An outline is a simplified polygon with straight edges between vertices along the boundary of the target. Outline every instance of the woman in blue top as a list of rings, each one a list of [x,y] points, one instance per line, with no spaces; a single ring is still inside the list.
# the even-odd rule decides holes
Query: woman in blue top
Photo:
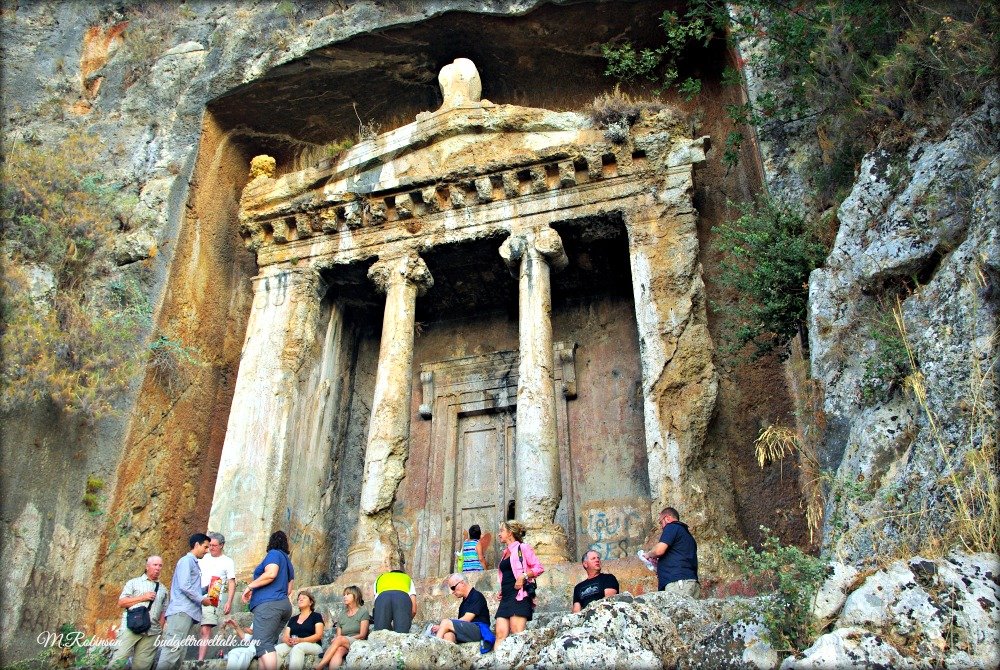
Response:
[[[464,541],[462,547],[462,572],[483,571],[486,569],[486,562],[483,553],[481,538],[481,527],[477,524],[470,527],[468,533],[469,538]]]
[[[253,616],[253,640],[260,670],[278,670],[278,661],[275,649],[279,637],[293,613],[289,597],[293,589],[294,571],[289,555],[288,539],[284,531],[276,531],[270,536],[265,557],[253,572],[254,579],[248,584],[242,595],[242,603],[248,604]]]

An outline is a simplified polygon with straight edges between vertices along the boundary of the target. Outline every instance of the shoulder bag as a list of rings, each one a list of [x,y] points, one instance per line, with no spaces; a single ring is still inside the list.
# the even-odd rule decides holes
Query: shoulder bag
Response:
[[[151,607],[155,602],[160,582],[156,582],[154,590],[154,600],[145,607],[134,607],[128,610],[126,616],[126,627],[135,634],[142,634],[148,632],[152,625],[150,614]]]
[[[532,605],[534,606],[534,601],[537,590],[537,585],[534,580],[525,579],[523,583],[523,588],[528,598],[532,601]],[[527,573],[521,549],[521,543],[518,543],[517,551],[523,573]]]

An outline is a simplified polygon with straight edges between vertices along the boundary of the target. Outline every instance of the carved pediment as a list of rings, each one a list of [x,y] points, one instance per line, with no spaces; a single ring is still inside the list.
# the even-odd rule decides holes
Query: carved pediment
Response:
[[[664,111],[640,133],[616,144],[585,114],[497,104],[479,99],[476,85],[444,99],[448,102],[435,112],[421,113],[414,122],[356,145],[336,157],[320,161],[316,166],[275,178],[259,175],[243,191],[240,210],[241,231],[249,248],[256,250],[340,234],[339,250],[356,243],[350,232],[381,227],[402,229],[401,235],[416,234],[424,225],[416,220],[437,216],[470,217],[469,208],[554,196],[607,180],[632,181],[704,159],[703,140],[692,140],[679,136],[676,115]],[[312,246],[301,253],[261,254],[259,264],[316,256],[318,250]],[[591,201],[614,197],[613,193],[590,196]],[[658,158],[651,166],[649,156]]]

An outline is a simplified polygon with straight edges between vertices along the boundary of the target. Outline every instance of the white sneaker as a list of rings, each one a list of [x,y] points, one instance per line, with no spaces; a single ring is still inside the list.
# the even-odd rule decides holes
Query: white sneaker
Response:
[[[651,571],[655,572],[656,566],[654,562],[647,555],[645,551],[640,549],[637,553],[637,555],[646,567]]]

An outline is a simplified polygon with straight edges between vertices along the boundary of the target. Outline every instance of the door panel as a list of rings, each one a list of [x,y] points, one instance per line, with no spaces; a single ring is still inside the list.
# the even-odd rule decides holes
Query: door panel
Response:
[[[458,456],[456,464],[456,496],[454,552],[460,551],[464,535],[472,524],[478,524],[484,534],[490,533],[495,540],[500,522],[503,518],[510,485],[508,470],[511,428],[513,424],[513,413],[508,411],[459,416],[458,427]],[[493,568],[496,564],[497,551],[495,541],[486,551],[487,562]]]

